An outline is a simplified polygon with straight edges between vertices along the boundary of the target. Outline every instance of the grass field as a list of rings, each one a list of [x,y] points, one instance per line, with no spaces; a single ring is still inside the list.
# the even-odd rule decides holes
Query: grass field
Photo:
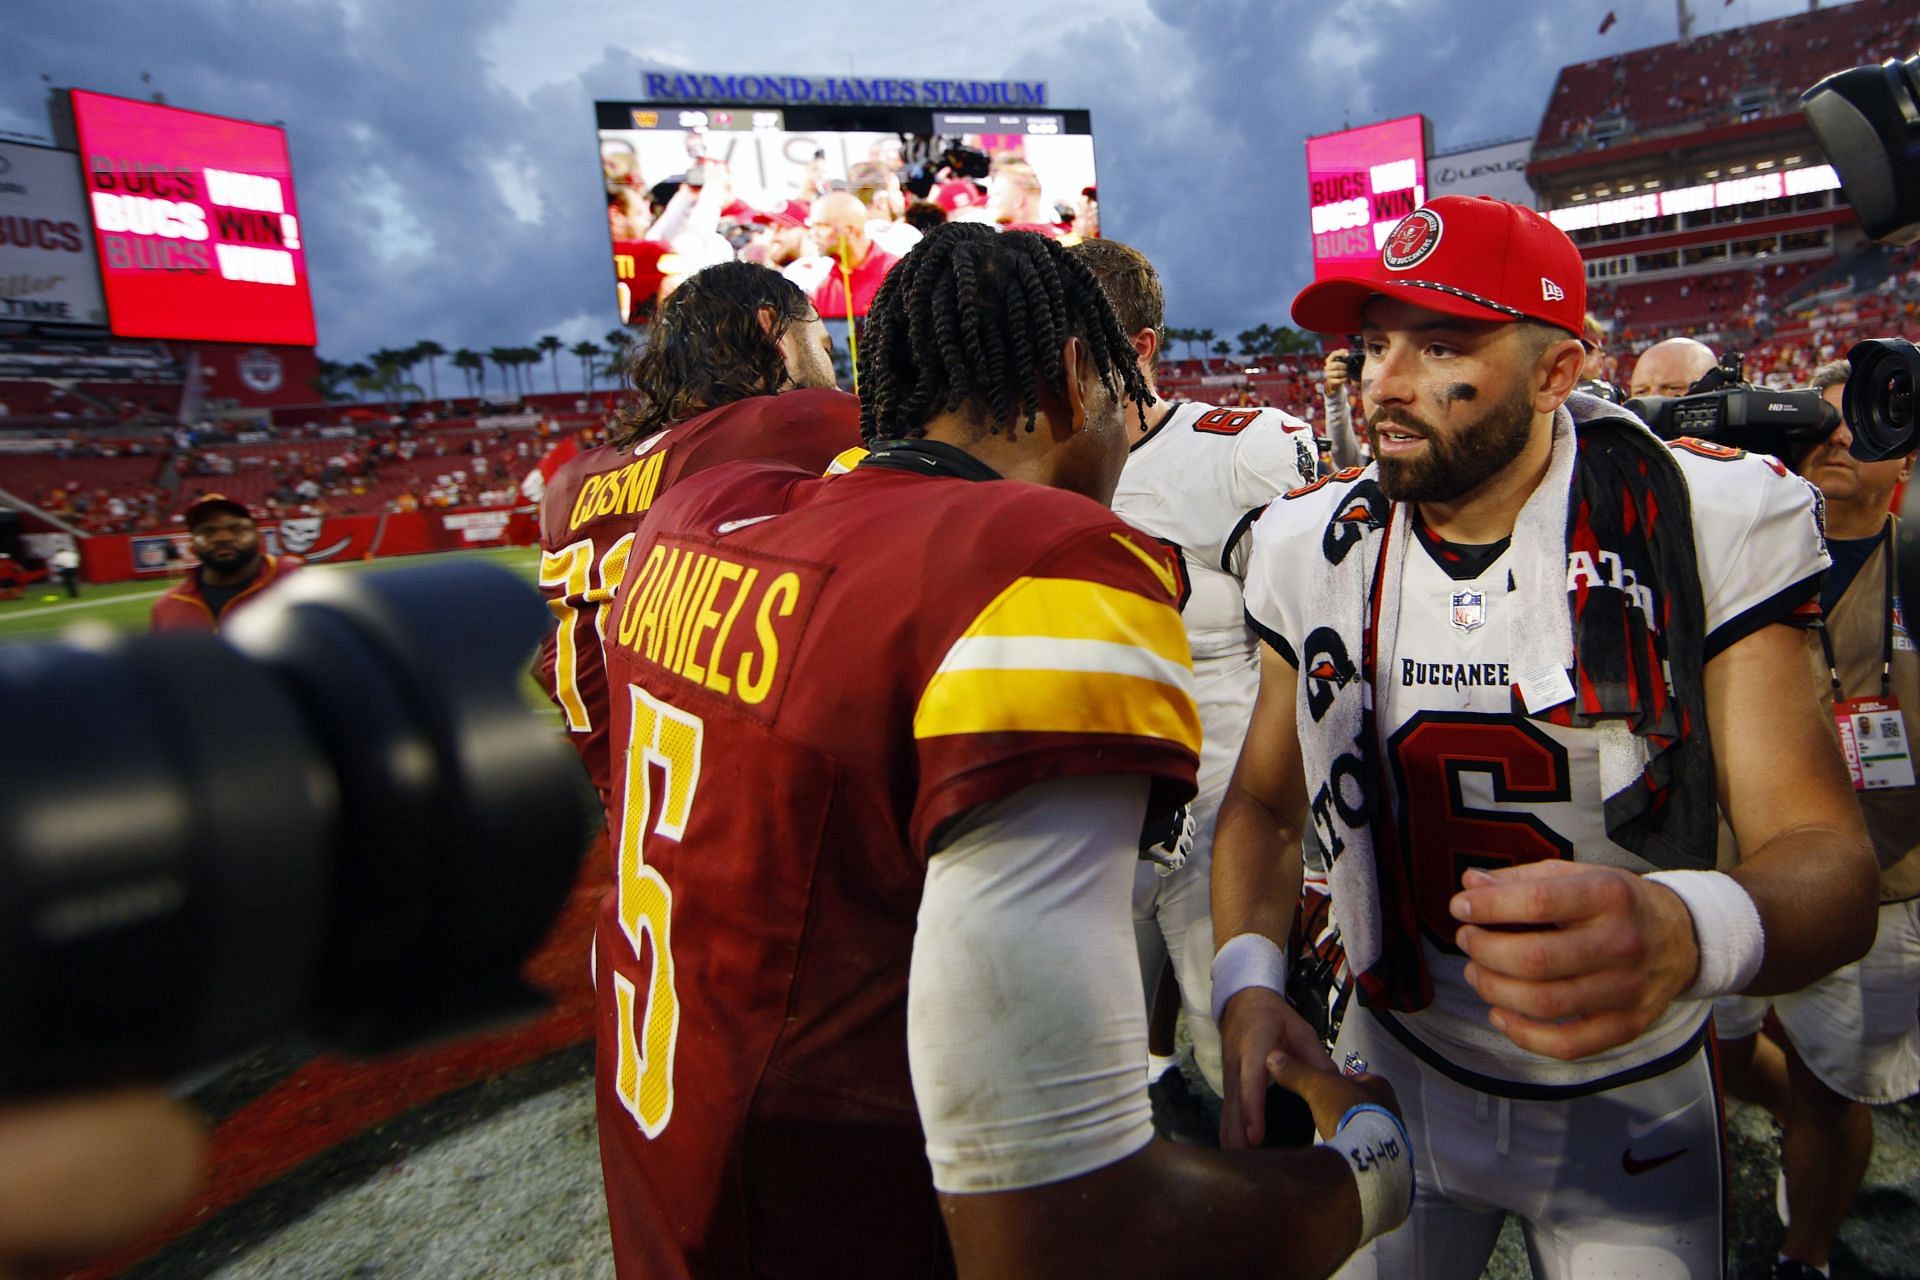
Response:
[[[17,601],[0,602],[0,643],[49,641],[77,625],[104,626],[116,632],[146,631],[153,601],[172,586],[172,582],[136,581],[95,586],[83,585],[81,598],[71,601],[60,588],[40,583]],[[514,569],[532,584],[537,573],[538,553],[536,548],[508,547],[453,552],[435,555],[352,562],[326,567],[326,572],[391,572],[457,558],[480,558]]]

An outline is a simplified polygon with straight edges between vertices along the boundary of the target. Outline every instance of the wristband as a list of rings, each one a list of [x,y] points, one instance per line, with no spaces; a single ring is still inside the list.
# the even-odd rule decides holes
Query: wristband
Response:
[[[1410,1210],[1414,1193],[1412,1147],[1402,1120],[1384,1107],[1371,1103],[1354,1106],[1345,1115],[1332,1138],[1318,1145],[1332,1148],[1346,1160],[1354,1177],[1360,1206],[1361,1230],[1355,1249],[1402,1224]]]
[[[1270,989],[1284,998],[1288,967],[1286,954],[1270,938],[1257,933],[1249,932],[1236,935],[1218,948],[1211,967],[1212,989],[1211,1010],[1215,1026],[1219,1025],[1226,1004],[1239,992],[1251,987]]]
[[[1703,1000],[1740,992],[1752,982],[1764,958],[1765,942],[1762,920],[1748,892],[1732,877],[1716,871],[1665,871],[1646,874],[1645,879],[1661,884],[1679,896],[1691,917],[1698,956],[1698,969],[1692,985],[1681,993],[1681,998]]]

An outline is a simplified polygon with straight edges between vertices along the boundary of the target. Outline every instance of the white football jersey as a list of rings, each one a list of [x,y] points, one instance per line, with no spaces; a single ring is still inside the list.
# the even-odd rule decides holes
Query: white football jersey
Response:
[[[1466,958],[1450,944],[1456,926],[1447,907],[1467,867],[1489,868],[1557,857],[1645,871],[1654,869],[1607,837],[1602,814],[1596,729],[1557,726],[1513,713],[1512,635],[1527,624],[1512,599],[1511,548],[1483,566],[1418,536],[1406,552],[1394,649],[1377,662],[1374,691],[1380,755],[1413,880],[1411,890],[1436,999],[1423,1012],[1387,1015],[1446,1063],[1492,1080],[1556,1086],[1589,1084],[1656,1060],[1687,1045],[1709,1011],[1706,1002],[1676,1001],[1638,1041],[1568,1064],[1524,1051],[1488,1024],[1488,1007],[1462,977]],[[1673,451],[1689,487],[1697,562],[1705,601],[1708,659],[1768,623],[1785,621],[1814,597],[1826,560],[1813,488],[1767,459],[1690,443]],[[1360,472],[1351,472],[1298,499],[1276,503],[1257,524],[1247,582],[1248,613],[1296,666],[1308,632],[1326,621],[1326,604],[1302,597],[1300,574],[1288,570],[1304,540],[1316,547]],[[1569,554],[1568,578],[1607,586],[1608,566],[1578,552]]]
[[[1218,803],[1238,754],[1258,684],[1257,638],[1246,624],[1243,590],[1249,530],[1260,510],[1274,498],[1313,480],[1318,459],[1308,423],[1272,408],[1221,408],[1196,402],[1176,402],[1160,423],[1132,447],[1111,506],[1115,513],[1148,535],[1180,551],[1184,573],[1181,610],[1190,641],[1203,734],[1197,810]]]

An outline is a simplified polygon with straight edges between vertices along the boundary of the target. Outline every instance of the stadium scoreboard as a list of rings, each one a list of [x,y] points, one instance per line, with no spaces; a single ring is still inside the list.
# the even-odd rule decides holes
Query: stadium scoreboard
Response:
[[[303,237],[284,130],[270,126],[76,89],[69,93],[96,253],[111,331],[117,336],[312,347],[316,340]]]
[[[1306,139],[1306,153],[1314,267],[1316,278],[1363,264],[1375,257],[1398,221],[1426,201],[1428,132],[1425,116],[1414,115]]]

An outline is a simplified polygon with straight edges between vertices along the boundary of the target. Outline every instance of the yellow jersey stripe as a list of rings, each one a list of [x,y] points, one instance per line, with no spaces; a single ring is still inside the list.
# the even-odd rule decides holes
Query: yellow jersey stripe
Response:
[[[1199,754],[1202,732],[1196,703],[1191,693],[1155,679],[1101,671],[1020,670],[975,669],[941,672],[928,684],[915,715],[915,738],[977,733],[1032,732],[1121,735],[1162,739]]]
[[[854,446],[842,451],[833,458],[822,474],[826,476],[844,474],[850,471],[868,455],[869,451],[864,446]]]
[[[1186,630],[1171,600],[1153,600],[1127,590],[1079,579],[1023,577],[1015,580],[981,612],[962,637],[962,641],[982,637],[1043,637],[1064,640],[1089,640],[1136,646],[1190,669],[1191,660]]]

